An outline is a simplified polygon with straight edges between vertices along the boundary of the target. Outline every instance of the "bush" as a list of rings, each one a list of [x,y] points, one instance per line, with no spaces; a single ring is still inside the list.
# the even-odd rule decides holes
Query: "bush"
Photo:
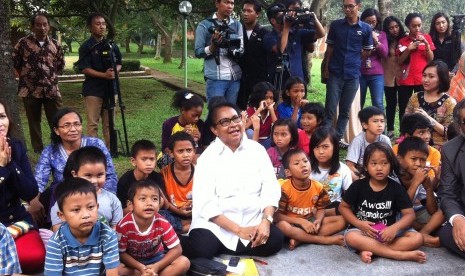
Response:
[[[139,71],[140,69],[140,61],[138,60],[124,60],[123,58],[122,63],[122,67],[121,71],[123,72],[130,71]]]

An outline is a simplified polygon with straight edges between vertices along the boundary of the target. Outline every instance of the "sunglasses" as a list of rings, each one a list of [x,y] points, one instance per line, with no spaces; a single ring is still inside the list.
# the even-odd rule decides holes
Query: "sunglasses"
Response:
[[[239,123],[242,121],[242,116],[240,115],[236,115],[230,118],[224,118],[219,120],[216,124],[217,125],[219,125],[223,127],[227,127],[232,123],[230,122]]]

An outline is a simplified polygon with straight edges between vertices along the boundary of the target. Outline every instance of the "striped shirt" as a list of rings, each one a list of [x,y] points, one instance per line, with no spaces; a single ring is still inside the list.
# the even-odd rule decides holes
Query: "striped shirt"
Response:
[[[15,243],[12,237],[4,225],[0,223],[0,275],[10,275],[18,273],[21,273],[21,270],[17,253]]]
[[[118,267],[119,263],[119,257],[117,239],[116,233],[108,226],[98,221],[94,226],[87,240],[84,244],[80,243],[72,234],[68,224],[64,223],[48,242],[45,263],[45,275],[105,275],[105,269],[112,269]]]
[[[118,234],[119,246],[119,252],[126,252],[137,260],[141,262],[145,260],[153,258],[156,254],[164,251],[164,245],[169,249],[177,246],[180,242],[170,223],[162,216],[158,214],[155,214],[151,226],[143,232],[140,231],[138,226],[135,221],[132,213],[128,213],[119,223],[116,228]]]

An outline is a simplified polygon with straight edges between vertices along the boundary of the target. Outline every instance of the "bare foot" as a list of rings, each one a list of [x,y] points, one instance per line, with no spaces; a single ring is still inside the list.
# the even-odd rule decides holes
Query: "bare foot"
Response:
[[[426,261],[426,254],[423,252],[419,250],[414,250],[416,251],[401,251],[401,255],[399,256],[399,260],[414,261],[420,263],[425,263]]]
[[[440,242],[439,237],[434,237],[428,234],[426,234],[422,233],[424,240],[424,246],[431,247],[435,248],[440,247]]]
[[[371,263],[372,259],[373,253],[369,251],[361,251],[359,254],[362,262],[367,263]]]
[[[294,250],[297,246],[301,244],[302,243],[294,239],[290,239],[289,244],[289,250]]]
[[[331,245],[335,245],[344,246],[344,239],[343,235],[336,235],[334,236],[322,236],[321,239],[320,244]]]

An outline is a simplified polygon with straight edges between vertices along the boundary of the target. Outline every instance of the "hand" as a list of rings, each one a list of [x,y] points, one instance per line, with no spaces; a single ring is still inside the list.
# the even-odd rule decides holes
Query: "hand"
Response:
[[[392,226],[390,226],[381,231],[380,232],[379,236],[380,236],[382,241],[384,242],[388,242],[388,243],[394,240],[396,236],[397,232],[396,228]]]
[[[408,46],[407,49],[411,51],[412,50],[413,50],[417,49],[420,42],[418,41],[413,41],[415,42],[411,42]]]
[[[149,267],[147,268],[151,270],[153,274],[151,275],[158,275],[158,274],[160,271],[161,270],[158,264],[159,263],[155,263],[151,265],[146,266]]]
[[[248,115],[246,111],[242,111],[241,113],[242,121],[242,125],[245,126],[246,124],[247,118],[248,120]]]
[[[104,78],[109,80],[113,80],[115,77],[114,71],[113,68],[109,68],[109,70],[108,68],[104,74],[105,74],[105,77]]]
[[[210,50],[211,52],[215,52],[218,48],[218,46],[217,45],[221,43],[222,39],[220,32],[216,31],[213,34],[211,40]]]
[[[465,251],[465,220],[462,216],[458,216],[454,218],[453,223],[453,228],[452,230],[453,238],[456,244],[461,251]]]
[[[416,185],[417,186],[418,186],[424,182],[427,177],[429,169],[430,168],[419,167],[416,171],[412,178],[411,183]]]
[[[6,137],[0,137],[0,167],[4,167],[10,163],[11,161],[11,147],[10,147]]]
[[[266,109],[267,107],[268,111],[270,111],[274,109],[275,103],[274,101],[273,103],[272,103],[268,105],[267,105]]]
[[[313,225],[314,223],[315,233],[315,234],[319,234],[318,233],[321,227],[321,221],[317,219],[318,220],[314,220]]]
[[[259,130],[260,128],[260,118],[258,116],[254,115],[250,117],[250,119],[252,123],[253,129],[256,130],[256,129]]]
[[[186,203],[188,204],[186,204],[180,208],[179,209],[179,210],[183,216],[187,217],[191,217],[192,215],[192,204]]]
[[[242,239],[248,240],[253,241],[256,235],[256,227],[252,226],[247,226],[249,227],[239,227],[239,231],[235,234],[238,236]]]
[[[371,226],[375,224],[375,223],[367,221],[360,221],[359,225],[356,227],[361,230],[365,235],[370,237],[376,239],[378,234],[377,230],[371,227]]]
[[[427,41],[424,36],[425,35],[420,35],[422,34],[418,35],[416,39],[417,41],[427,43]]]
[[[260,103],[258,108],[257,111],[260,112],[266,109],[267,107],[266,101],[264,100],[263,99]]]
[[[304,230],[306,232],[309,234],[316,234],[315,230],[315,226],[312,222],[302,218],[299,223],[300,225]]]
[[[253,240],[251,247],[254,248],[254,247],[266,244],[267,241],[269,237],[270,231],[270,223],[268,220],[264,219],[262,219],[261,223],[257,226],[256,230],[256,234],[254,239]]]
[[[306,99],[301,99],[300,102],[300,107],[302,107],[309,103],[310,102]]]
[[[154,276],[159,275],[155,273],[150,266],[146,266],[143,270],[139,270],[139,271],[141,275],[142,276]]]
[[[28,212],[30,213],[33,219],[38,225],[42,225],[45,223],[46,213],[44,207],[39,200],[39,196],[37,196],[37,197],[30,201],[29,204]]]
[[[201,135],[200,131],[196,128],[194,128],[193,127],[192,132],[191,134],[194,139],[195,142],[198,142],[200,139]]]

